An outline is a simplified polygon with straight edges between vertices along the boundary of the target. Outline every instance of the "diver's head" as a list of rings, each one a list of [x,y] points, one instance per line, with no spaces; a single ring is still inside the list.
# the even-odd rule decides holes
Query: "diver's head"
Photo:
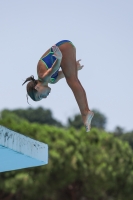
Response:
[[[42,100],[42,99],[47,97],[49,94],[51,90],[50,86],[49,88],[47,84],[45,85],[41,84],[43,83],[38,80],[36,80],[35,81],[34,76],[29,76],[31,77],[28,77],[24,83],[22,85],[26,83],[28,80],[29,82],[27,85],[27,93],[33,101],[38,101]]]
[[[45,84],[41,84],[43,83],[39,81],[36,85],[35,88],[36,92],[37,91],[35,95],[36,102],[37,101],[44,99],[42,98],[47,98],[47,97],[49,94],[51,90],[51,88],[47,86],[49,85],[47,84],[43,85]]]

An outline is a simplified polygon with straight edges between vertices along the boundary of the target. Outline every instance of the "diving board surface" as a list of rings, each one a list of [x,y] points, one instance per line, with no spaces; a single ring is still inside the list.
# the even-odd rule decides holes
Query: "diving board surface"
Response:
[[[0,126],[0,172],[2,172],[14,170],[31,167],[40,166],[44,165],[48,163],[48,145],[44,143],[40,142],[25,136],[21,134],[14,131],[8,129],[2,126]]]

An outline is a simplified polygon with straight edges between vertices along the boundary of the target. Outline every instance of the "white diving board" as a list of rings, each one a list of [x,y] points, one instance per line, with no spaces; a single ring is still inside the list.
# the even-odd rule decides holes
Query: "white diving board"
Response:
[[[2,126],[0,126],[0,172],[2,172],[20,169],[24,168],[40,166],[44,165],[48,163],[48,145],[46,144],[35,140],[13,131],[6,128]]]

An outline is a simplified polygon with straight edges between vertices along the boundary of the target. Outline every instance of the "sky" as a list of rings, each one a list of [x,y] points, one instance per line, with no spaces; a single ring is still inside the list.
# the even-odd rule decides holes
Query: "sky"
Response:
[[[133,130],[133,53],[133,0],[92,0],[77,0],[63,0],[50,1],[42,0],[25,0],[21,1],[15,0],[5,0],[0,2],[0,88],[0,110],[6,109],[28,108],[26,97],[26,85],[22,86],[23,81],[29,76],[33,74],[36,79],[37,77],[36,67],[39,59],[46,50],[59,41],[66,39],[72,41],[76,47],[77,55],[77,59],[82,59],[81,63],[85,66],[78,74],[80,80],[86,92],[90,109],[97,109],[107,117],[107,124],[106,129],[112,131],[117,126],[123,127],[125,131]],[[79,110],[73,94],[64,78],[56,84],[50,86],[52,90],[48,98],[39,102],[29,101],[33,109],[41,106],[46,109],[51,109],[55,118],[65,124],[68,117],[72,117],[76,114],[79,114]]]

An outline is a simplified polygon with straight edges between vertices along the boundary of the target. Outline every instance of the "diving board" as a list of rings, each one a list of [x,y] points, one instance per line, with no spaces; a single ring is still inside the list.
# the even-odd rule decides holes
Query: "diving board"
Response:
[[[20,169],[24,168],[40,166],[44,165],[48,163],[48,145],[44,143],[40,142],[25,136],[21,134],[11,130],[2,126],[0,126],[0,172],[2,172]]]

